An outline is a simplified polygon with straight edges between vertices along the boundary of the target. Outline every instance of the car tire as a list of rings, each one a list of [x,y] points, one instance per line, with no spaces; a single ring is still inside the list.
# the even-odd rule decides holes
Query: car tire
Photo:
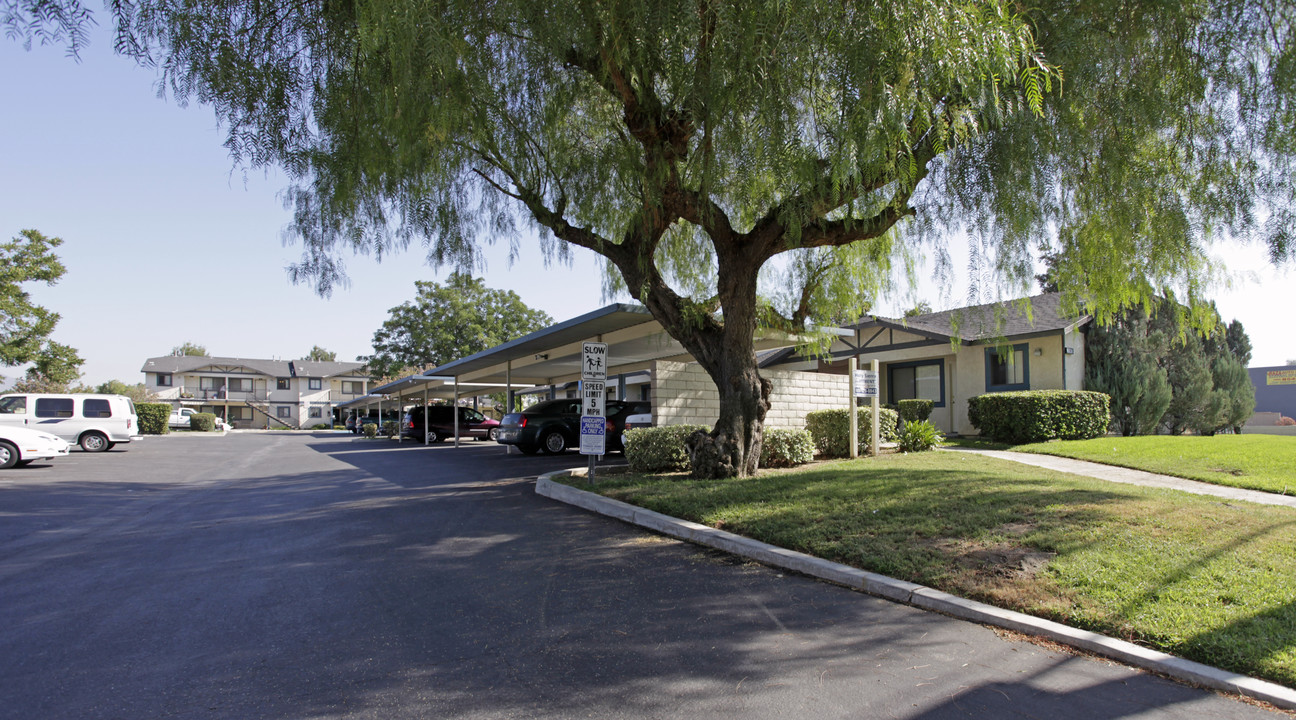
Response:
[[[101,452],[106,450],[111,446],[108,440],[103,434],[96,432],[89,432],[82,435],[79,440],[79,444],[85,452]]]
[[[428,430],[426,435],[426,439],[429,444],[439,443],[442,439],[438,432],[435,430]]]
[[[488,439],[493,442],[498,442],[498,428],[492,428],[488,433]]]
[[[29,465],[35,461],[32,459],[23,459],[17,461],[14,465],[14,467],[24,467]]]
[[[6,469],[14,467],[19,461],[20,458],[18,450],[15,446],[7,442],[0,441],[0,469]]]
[[[555,430],[547,432],[541,439],[541,445],[546,453],[555,455],[564,452],[567,448],[567,441],[561,432]]]

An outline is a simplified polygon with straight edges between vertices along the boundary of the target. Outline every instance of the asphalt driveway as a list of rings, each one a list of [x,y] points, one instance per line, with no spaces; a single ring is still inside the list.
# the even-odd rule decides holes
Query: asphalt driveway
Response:
[[[0,718],[720,718],[1236,718],[1275,717],[1268,711],[1109,663],[1078,657],[999,636],[988,629],[732,559],[535,496],[531,480],[540,472],[583,465],[583,458],[509,455],[490,442],[427,447],[329,434],[232,434],[225,437],[165,436],[97,456],[84,453],[0,475]]]

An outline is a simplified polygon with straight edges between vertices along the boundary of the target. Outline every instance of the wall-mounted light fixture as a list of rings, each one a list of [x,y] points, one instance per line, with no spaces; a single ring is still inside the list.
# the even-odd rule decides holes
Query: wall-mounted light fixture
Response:
[[[1034,350],[1034,354],[1037,358],[1038,357],[1042,356],[1042,348],[1037,348]]]
[[[547,360],[549,356],[546,352],[541,354],[537,354],[533,356],[535,360],[540,361]]]
[[[1064,350],[1066,355],[1071,355],[1075,354],[1075,348],[1071,347],[1065,347]]]

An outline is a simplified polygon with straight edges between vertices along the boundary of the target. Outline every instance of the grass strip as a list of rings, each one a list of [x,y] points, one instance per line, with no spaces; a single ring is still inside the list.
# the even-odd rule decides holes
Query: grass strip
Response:
[[[1014,446],[1011,450],[1059,456],[1131,468],[1226,486],[1283,494],[1296,494],[1296,437],[1268,435],[1219,435],[1215,436],[1162,436],[1108,437],[1079,441],[1061,441]]]
[[[820,464],[796,470],[764,472],[755,478],[699,481],[679,476],[615,476],[599,482],[596,491],[633,504],[837,562],[938,588],[958,595],[1126,639],[1207,664],[1296,687],[1296,512],[1163,490],[1112,484],[964,453],[923,453]]]

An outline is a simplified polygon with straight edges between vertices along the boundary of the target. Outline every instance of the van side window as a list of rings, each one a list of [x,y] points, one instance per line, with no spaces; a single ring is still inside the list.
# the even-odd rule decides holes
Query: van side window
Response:
[[[26,414],[26,396],[17,396],[0,399],[0,414]]]
[[[82,412],[83,417],[88,418],[108,418],[112,417],[111,407],[109,401],[105,399],[87,399],[83,401]]]
[[[35,405],[35,413],[36,417],[47,418],[73,418],[74,404],[73,398],[37,398]]]

